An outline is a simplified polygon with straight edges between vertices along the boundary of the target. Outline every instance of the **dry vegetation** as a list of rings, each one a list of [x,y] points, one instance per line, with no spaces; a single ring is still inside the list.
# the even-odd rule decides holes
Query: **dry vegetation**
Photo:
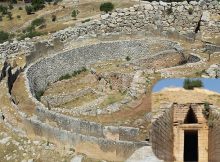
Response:
[[[193,103],[208,102],[217,106],[220,106],[220,94],[216,92],[214,92],[201,88],[196,88],[193,90],[186,90],[182,88],[167,88],[165,89],[160,91],[152,94],[152,110],[157,110],[163,102],[164,103],[171,103],[175,102],[180,103]]]
[[[11,20],[8,19],[7,16],[4,16],[2,21],[0,21],[0,29],[7,32],[13,32],[17,31],[17,32],[21,31],[27,27],[31,22],[37,18],[44,17],[46,20],[46,24],[45,28],[39,29],[38,31],[46,33],[51,33],[65,28],[69,26],[74,26],[74,24],[79,23],[80,23],[85,20],[89,21],[89,19],[93,19],[94,15],[97,19],[98,18],[98,14],[100,14],[99,8],[100,4],[104,1],[100,0],[96,0],[90,1],[87,0],[83,1],[80,0],[80,4],[78,5],[78,9],[80,12],[78,16],[77,15],[77,20],[72,20],[74,19],[70,16],[72,12],[75,7],[72,3],[65,0],[62,0],[64,1],[58,3],[58,5],[53,5],[53,3],[50,4],[46,4],[46,7],[41,10],[38,11],[33,14],[27,15],[26,11],[25,10],[25,5],[24,3],[19,1],[18,4],[14,4],[14,8],[10,11],[12,14],[13,19]],[[115,7],[116,8],[120,7],[121,8],[129,7],[133,5],[135,2],[128,0],[116,1],[118,0],[108,0],[114,3]],[[52,21],[52,15],[56,15],[56,21]],[[16,18],[19,14],[20,18]],[[19,9],[19,7],[22,7],[22,10]]]

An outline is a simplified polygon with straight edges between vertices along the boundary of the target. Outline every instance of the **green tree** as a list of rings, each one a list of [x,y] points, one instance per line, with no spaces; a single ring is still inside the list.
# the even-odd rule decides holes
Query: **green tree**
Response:
[[[10,3],[13,4],[17,4],[17,0],[10,0]]]
[[[33,13],[33,8],[30,4],[29,6],[25,6],[25,8],[27,15],[29,15]]]
[[[7,32],[1,31],[0,32],[0,43],[2,43],[8,40],[9,38],[9,34]]]
[[[40,26],[44,24],[45,24],[45,19],[43,17],[39,17],[41,18],[38,18],[34,20],[31,22],[31,26],[35,27]]]
[[[32,4],[34,11],[37,11],[45,7],[45,5],[44,7],[45,1],[43,0],[32,0],[31,6]]]
[[[105,2],[104,4],[103,2],[100,6],[100,11],[103,11],[107,13],[113,10],[114,9],[114,5],[110,2]]]
[[[72,12],[71,16],[76,20],[76,18],[79,13],[79,11],[74,9]]]
[[[8,12],[8,8],[6,6],[0,5],[0,13],[2,13],[2,15],[6,15]]]
[[[9,20],[12,20],[13,19],[12,14],[11,12],[8,12],[7,16]]]
[[[183,88],[186,89],[190,89],[191,88],[190,85],[191,82],[190,79],[185,79],[183,84]]]
[[[196,87],[201,88],[199,87],[203,87],[203,84],[201,80],[197,79],[196,80],[192,79],[185,79],[183,84],[183,88],[188,90],[192,90]]]

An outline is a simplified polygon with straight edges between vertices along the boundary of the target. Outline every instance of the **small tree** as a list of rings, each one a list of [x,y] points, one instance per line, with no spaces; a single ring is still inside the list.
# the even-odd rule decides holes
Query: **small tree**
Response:
[[[6,15],[8,12],[8,7],[1,5],[0,6],[0,13],[2,13],[2,15]]]
[[[191,90],[193,90],[195,87],[199,87],[197,88],[203,87],[203,84],[201,80],[197,79],[198,80],[185,79],[183,85],[184,89]]]
[[[11,11],[13,8],[14,8],[11,2],[8,6]]]
[[[17,4],[17,0],[10,0],[10,3],[15,4]]]
[[[71,16],[76,20],[76,18],[79,13],[79,11],[74,9],[72,12]]]
[[[25,8],[27,15],[28,15],[32,14],[33,11],[33,7],[29,5],[30,6],[25,6]]]
[[[7,32],[1,31],[0,32],[0,43],[2,43],[8,40],[9,38],[9,34]]]
[[[52,17],[51,17],[53,22],[56,21],[56,15],[52,15]]]
[[[114,5],[110,2],[105,2],[104,4],[103,2],[100,6],[100,11],[103,11],[107,13],[113,10],[114,9]]]
[[[185,79],[183,84],[183,88],[186,89],[190,89],[190,82],[191,84],[190,79]]]
[[[45,24],[46,19],[45,21],[44,17],[39,17],[41,18],[38,18],[34,20],[31,22],[31,26],[35,27],[40,26],[44,24]]]
[[[43,0],[32,0],[31,4],[35,12],[36,11],[37,11],[45,7],[45,5],[44,7],[45,1]]]
[[[12,20],[13,19],[11,11],[10,13],[9,11],[7,15],[9,20]]]

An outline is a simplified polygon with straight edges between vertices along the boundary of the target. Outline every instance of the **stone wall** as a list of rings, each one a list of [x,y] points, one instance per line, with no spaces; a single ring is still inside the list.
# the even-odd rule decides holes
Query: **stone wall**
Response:
[[[123,161],[129,157],[135,150],[141,147],[148,145],[147,142],[138,142],[120,141],[116,141],[90,136],[74,133],[54,127],[51,126],[45,123],[43,123],[38,120],[31,118],[26,118],[28,119],[24,119],[23,123],[25,124],[25,129],[28,135],[33,138],[42,138],[48,141],[49,142],[55,143],[59,147],[65,146],[67,148],[74,148],[76,152],[85,153],[87,156],[99,159],[108,160],[110,154],[111,159],[115,161]],[[82,146],[84,146],[85,143],[86,148]]]
[[[94,20],[75,27],[70,27],[52,34],[50,41],[53,41],[56,37],[62,41],[76,40],[77,38],[84,37],[96,37],[100,35],[119,33],[132,33],[138,31],[149,31],[154,30],[164,34],[169,33],[175,33],[189,37],[194,37],[196,32],[200,29],[200,33],[206,32],[215,33],[219,33],[220,29],[218,19],[213,18],[211,14],[218,14],[220,7],[219,2],[215,1],[207,1],[201,0],[199,2],[191,1],[188,5],[187,1],[176,3],[177,2],[168,3],[160,1],[160,2],[152,1],[154,2],[143,2],[142,6],[136,5],[129,8],[121,9],[117,9],[111,13],[101,15],[101,20]],[[24,51],[28,52],[34,49],[34,44],[32,40],[28,39],[22,41],[15,41],[12,43],[6,42],[0,45],[0,58],[9,55],[17,53],[20,51]],[[190,9],[192,12],[190,15]]]
[[[200,22],[202,16],[203,16],[202,23],[203,30],[210,28],[211,20],[204,16],[202,12],[206,10],[205,14],[217,13],[219,9],[219,2],[215,1],[210,3],[202,0],[198,2],[193,1],[188,4],[187,1],[182,2],[178,3],[176,2],[168,3],[160,1],[160,2],[152,1],[154,2],[144,2],[141,6],[137,5],[129,8],[121,9],[117,9],[113,12],[105,15],[101,15],[101,20],[92,21],[84,24],[75,28],[68,28],[64,30],[54,33],[53,37],[59,38],[63,41],[69,38],[74,38],[88,34],[93,36],[99,34],[108,33],[125,32],[130,33],[136,31],[146,30],[153,29],[158,30],[166,32],[168,31],[177,32],[181,34],[190,36],[191,33],[193,36],[197,29]],[[219,32],[219,26],[217,20],[216,22],[212,23],[212,29],[208,29],[214,32]],[[192,12],[190,15],[190,9]]]
[[[220,159],[220,153],[219,155],[220,149],[220,123],[220,114],[216,107],[212,106],[212,109],[211,109],[208,121],[209,127],[209,137],[208,135],[209,143],[208,148],[209,162],[218,162]]]
[[[100,124],[79,119],[66,116],[52,111],[46,110],[46,108],[37,107],[35,113],[40,121],[50,124],[60,129],[83,135],[92,136],[99,138],[109,138],[113,140],[118,140],[135,141],[137,140],[139,133],[139,128],[127,127],[118,126],[120,127],[110,126],[104,126]]]
[[[159,159],[166,161],[171,161],[175,160],[173,158],[173,109],[172,105],[167,105],[162,108],[161,107],[160,113],[155,116],[152,121],[151,134],[150,134],[152,146],[154,153]]]
[[[48,107],[50,106],[54,107],[58,107],[58,106],[66,103],[76,99],[85,95],[91,93],[95,94],[95,91],[91,88],[87,88],[79,91],[66,94],[54,95],[42,96],[41,98],[41,102]]]

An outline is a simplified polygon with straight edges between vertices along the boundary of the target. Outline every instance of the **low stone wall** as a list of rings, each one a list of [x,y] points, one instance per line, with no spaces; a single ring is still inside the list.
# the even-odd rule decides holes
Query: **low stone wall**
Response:
[[[220,112],[216,109],[218,108],[212,107],[212,109],[211,109],[208,121],[209,127],[209,133],[208,140],[209,138],[208,146],[208,150],[209,162],[218,162],[220,159],[220,153],[219,155],[220,149],[220,123]]]
[[[120,127],[110,126],[104,126],[100,124],[79,119],[66,116],[52,111],[46,110],[46,108],[43,108],[37,107],[35,113],[40,121],[49,123],[50,124],[60,129],[65,130],[79,134],[80,134],[97,137],[98,138],[108,138],[118,140],[127,140],[136,141],[138,137],[139,133],[139,129],[138,128],[126,127],[118,126]]]
[[[95,95],[95,92],[91,89],[93,88],[87,88],[82,90],[81,90],[78,92],[71,93],[67,94],[62,94],[54,96],[50,95],[46,96],[42,96],[41,98],[41,102],[48,106],[56,107],[65,103],[69,102],[85,95],[90,93],[94,93]]]
[[[183,62],[187,60],[186,59],[183,54],[173,49],[169,50],[167,50],[159,52],[152,56],[148,57],[135,61],[134,60],[134,64],[138,64],[136,65],[141,66],[150,69],[159,69],[171,67],[179,65]]]
[[[220,46],[219,46],[212,44],[206,43],[204,47],[206,51],[211,52],[209,53],[220,52]]]
[[[25,128],[28,135],[33,138],[40,137],[50,142],[57,144],[57,145],[62,147],[64,144],[66,148],[67,147],[74,148],[76,152],[84,153],[88,156],[99,159],[108,160],[110,154],[111,159],[115,161],[123,161],[129,157],[135,150],[139,148],[147,145],[147,142],[137,142],[119,141],[115,141],[102,138],[100,138],[74,133],[54,127],[51,126],[34,119],[24,119],[23,123],[25,124]],[[84,146],[86,145],[88,147],[84,148],[83,149],[83,144]],[[94,147],[95,148],[90,148],[90,147]]]
[[[153,151],[158,158],[165,161],[171,161],[175,160],[173,158],[173,109],[172,105],[168,105],[161,108],[160,113],[155,116],[152,121],[152,124],[150,137]]]

